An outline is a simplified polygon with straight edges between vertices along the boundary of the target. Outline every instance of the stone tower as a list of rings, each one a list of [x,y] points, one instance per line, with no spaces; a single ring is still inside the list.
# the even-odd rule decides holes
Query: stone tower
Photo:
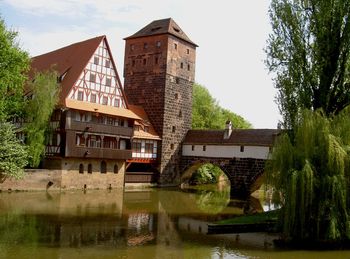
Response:
[[[124,89],[129,103],[143,106],[148,115],[151,122],[162,139],[159,151],[159,159],[160,185],[176,184],[179,183],[179,161],[181,153],[181,143],[188,130],[191,128],[192,114],[192,87],[194,82],[195,68],[195,53],[197,45],[191,41],[178,25],[170,18],[166,19],[158,20],[152,22],[134,34],[126,38],[124,68]]]

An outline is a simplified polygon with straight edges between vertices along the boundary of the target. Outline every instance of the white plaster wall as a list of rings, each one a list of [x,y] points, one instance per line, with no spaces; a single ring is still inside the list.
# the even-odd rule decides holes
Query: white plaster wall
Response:
[[[263,146],[244,146],[244,150],[242,153],[240,150],[240,146],[228,146],[210,145],[206,145],[206,151],[203,151],[203,145],[194,145],[194,151],[192,151],[192,145],[183,145],[182,154],[184,156],[193,156],[206,157],[229,158],[234,158],[232,157],[241,158],[250,158],[263,159],[267,159],[269,152],[269,147]]]

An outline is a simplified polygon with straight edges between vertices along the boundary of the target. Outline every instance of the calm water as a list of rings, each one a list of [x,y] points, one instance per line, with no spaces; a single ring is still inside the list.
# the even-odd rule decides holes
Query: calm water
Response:
[[[189,191],[185,192],[177,190],[154,189],[139,191],[135,190],[89,191],[85,192],[79,191],[58,193],[54,192],[0,193],[0,258],[153,258],[318,258],[350,258],[350,251],[315,252],[275,250],[271,244],[272,237],[264,234],[226,235],[206,235],[207,221],[212,221],[234,215],[242,214],[244,209],[259,211],[263,208],[259,200],[253,199],[248,203],[243,201],[229,200],[229,190],[215,191],[211,190]]]

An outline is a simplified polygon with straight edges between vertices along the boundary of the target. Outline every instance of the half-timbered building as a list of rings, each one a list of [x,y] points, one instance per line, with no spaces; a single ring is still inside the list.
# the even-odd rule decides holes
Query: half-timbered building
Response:
[[[126,166],[135,162],[132,157],[148,159],[150,163],[155,161],[157,157],[157,143],[159,139],[152,126],[143,121],[134,111],[129,108],[106,37],[100,36],[65,47],[33,58],[31,66],[31,73],[40,72],[50,69],[54,69],[58,72],[60,85],[60,94],[59,103],[53,114],[50,124],[51,130],[46,146],[44,168],[62,169],[62,180],[61,187],[66,188],[99,188],[123,186]],[[141,144],[140,149],[134,148]],[[143,164],[147,160],[142,160]],[[134,130],[136,134],[134,139]],[[140,135],[141,131],[145,133]]]

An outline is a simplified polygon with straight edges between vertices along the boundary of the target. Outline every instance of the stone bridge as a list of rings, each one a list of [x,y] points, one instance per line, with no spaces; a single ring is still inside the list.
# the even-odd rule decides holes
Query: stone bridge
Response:
[[[226,158],[204,157],[197,157],[183,156],[181,163],[181,170],[183,173],[181,178],[182,182],[188,182],[194,172],[203,164],[210,163],[219,167],[226,175],[230,181],[231,185],[231,197],[245,197],[250,195],[250,194],[261,187],[262,181],[261,177],[264,173],[265,159],[247,158],[232,158],[230,159]]]
[[[187,134],[182,145],[182,155],[180,169],[182,173],[181,178],[181,182],[187,182],[195,171],[203,164],[210,163],[219,167],[226,175],[231,183],[231,197],[247,197],[261,186],[266,161],[269,157],[273,144],[275,138],[279,131],[274,129],[232,129],[232,124],[227,122],[225,130],[190,130]]]

